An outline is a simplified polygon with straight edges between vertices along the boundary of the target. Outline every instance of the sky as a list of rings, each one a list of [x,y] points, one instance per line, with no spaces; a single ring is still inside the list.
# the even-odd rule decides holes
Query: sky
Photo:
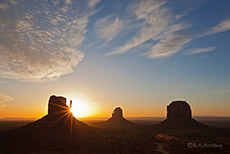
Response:
[[[172,100],[185,100],[191,105],[193,116],[230,116],[230,50],[230,0],[193,0],[172,0],[82,0],[0,0],[0,118],[13,117],[39,118],[47,113],[47,103],[50,96],[54,94],[85,102],[91,108],[88,117],[110,117],[113,109],[119,105],[123,108],[125,117],[161,117],[166,116],[166,107]]]

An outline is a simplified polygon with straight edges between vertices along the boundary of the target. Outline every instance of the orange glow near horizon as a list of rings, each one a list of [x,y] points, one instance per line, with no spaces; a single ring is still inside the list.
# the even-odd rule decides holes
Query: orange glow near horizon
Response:
[[[154,100],[151,105],[145,106],[142,104],[138,104],[140,101],[138,100],[132,100],[133,104],[131,105],[125,103],[129,100],[105,99],[101,99],[96,96],[92,94],[88,95],[78,94],[67,92],[63,96],[67,98],[67,103],[68,107],[71,99],[73,102],[71,111],[75,117],[81,119],[85,119],[89,118],[92,119],[96,119],[100,118],[107,119],[111,116],[113,111],[115,107],[120,106],[123,110],[124,117],[128,118],[129,117],[166,117],[166,107],[169,101]],[[8,118],[11,119],[31,119],[29,118],[37,119],[41,118],[47,114],[48,106],[48,96],[43,97],[39,96],[35,101],[33,97],[28,97],[22,100],[18,99],[12,101],[6,104],[5,108],[0,108],[0,119]],[[192,103],[196,101],[188,100],[189,103],[192,109],[192,116],[229,116],[228,108],[222,108],[215,104],[211,105],[207,108],[207,106],[201,105],[200,106],[201,102]],[[29,102],[33,102],[33,105],[29,104]],[[61,94],[57,94],[58,97]],[[59,93],[64,93],[63,91]]]
[[[70,110],[73,114],[74,117],[79,118],[83,118],[88,117],[92,115],[92,111],[91,107],[92,108],[88,102],[78,99],[72,99],[68,99],[68,104],[70,101],[71,100],[72,100],[72,106]]]

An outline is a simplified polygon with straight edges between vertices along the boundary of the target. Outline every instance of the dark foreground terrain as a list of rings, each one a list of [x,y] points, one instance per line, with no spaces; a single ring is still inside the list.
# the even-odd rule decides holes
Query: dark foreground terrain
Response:
[[[119,153],[126,154],[169,154],[167,153],[176,154],[211,154],[213,153],[230,154],[230,128],[225,127],[229,125],[224,124],[225,128],[212,127],[213,125],[221,123],[212,122],[210,126],[203,124],[192,117],[191,109],[188,103],[184,101],[174,101],[167,106],[167,118],[157,122],[137,121],[133,122],[123,117],[123,110],[119,107],[115,108],[111,118],[106,121],[89,122],[85,123],[76,119],[70,111],[70,107],[66,106],[66,97],[52,95],[49,100],[48,105],[48,114],[38,120],[14,129],[0,132],[0,154],[17,153],[29,154],[33,153],[40,154],[67,154],[71,153],[76,154],[92,153],[115,154]],[[224,120],[224,123],[228,123],[229,121]]]
[[[82,135],[74,134],[70,135],[68,130],[62,129],[57,129],[53,128],[51,131],[42,129],[34,131],[33,129],[24,129],[24,127],[19,128],[8,131],[2,131],[0,137],[0,154],[9,153],[82,153],[155,153],[198,153],[230,153],[230,130],[226,121],[214,121],[206,120],[205,124],[218,127],[219,125],[227,128],[214,128],[210,127],[205,129],[198,129],[164,130],[156,128],[154,124],[160,123],[159,121],[139,120],[131,121],[137,125],[132,127],[111,129],[113,128],[95,128],[98,124],[98,122],[92,121],[86,121],[87,124],[93,128],[94,133],[90,132],[89,135]],[[6,126],[8,122],[0,122],[1,127],[9,128],[14,126],[18,126],[20,122],[18,120],[16,123],[8,121],[9,127]],[[25,121],[20,123],[24,126]]]

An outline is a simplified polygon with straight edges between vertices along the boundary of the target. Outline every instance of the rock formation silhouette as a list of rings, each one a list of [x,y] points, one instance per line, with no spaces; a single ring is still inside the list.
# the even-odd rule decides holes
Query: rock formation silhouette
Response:
[[[67,130],[68,133],[76,133],[76,132],[81,130],[81,135],[83,130],[90,130],[91,128],[87,125],[80,121],[76,119],[70,111],[70,106],[69,108],[66,104],[66,99],[65,97],[52,95],[49,100],[48,105],[48,114],[40,119],[24,127],[27,128],[35,128],[40,129],[44,128],[53,130],[51,129],[53,128],[63,130]],[[71,132],[70,130],[71,128]]]
[[[173,101],[172,103],[167,106],[167,119],[190,119],[192,118],[191,109],[189,105],[186,101]]]
[[[116,128],[129,127],[135,125],[123,117],[123,109],[122,111],[121,107],[117,107],[116,109],[115,107],[113,114],[112,112],[112,117],[107,120],[106,123],[107,127]]]
[[[34,151],[39,150],[39,147],[43,148],[47,148],[56,144],[64,144],[68,141],[73,139],[98,137],[97,131],[93,128],[80,121],[76,119],[70,111],[70,108],[66,104],[66,98],[59,96],[58,97],[54,95],[50,97],[48,105],[48,114],[36,121],[19,128],[14,129],[4,133],[4,136],[1,136],[4,141],[5,145],[9,146],[8,150],[12,150],[8,153],[33,153],[29,151]],[[24,148],[24,145],[31,145],[32,149]],[[9,148],[12,144],[15,148]]]
[[[69,108],[70,109],[66,104],[66,99],[65,97],[52,95],[49,100],[48,105],[48,113],[49,115],[53,114],[62,113],[69,112]]]
[[[66,99],[63,97],[51,96],[48,105],[48,114],[42,118],[28,125],[12,130],[4,132],[0,132],[0,153],[3,154],[20,153],[24,154],[39,153],[75,153],[145,153],[158,153],[163,151],[154,146],[166,142],[167,147],[167,151],[171,153],[213,153],[215,149],[211,147],[210,151],[201,151],[197,148],[191,149],[186,146],[187,142],[193,141],[199,143],[207,143],[212,141],[223,144],[224,148],[216,153],[229,153],[229,129],[209,129],[210,127],[201,124],[192,118],[192,112],[188,103],[184,101],[174,101],[167,106],[167,119],[159,124],[154,126],[155,129],[153,133],[153,127],[144,125],[140,127],[130,122],[123,117],[123,110],[119,107],[115,108],[111,118],[102,124],[109,129],[94,129],[76,119],[69,110],[71,108],[66,105]],[[190,130],[185,132],[184,129],[196,129],[196,132]],[[201,137],[207,132],[207,133],[205,138]],[[182,151],[177,149],[182,146]],[[172,150],[176,152],[168,151],[168,149]],[[200,151],[194,151],[194,149],[198,149]],[[220,138],[224,138],[221,142]],[[217,138],[217,141],[212,139]],[[201,130],[204,128],[209,128],[207,129]]]
[[[204,125],[192,118],[192,112],[189,104],[185,101],[180,101],[172,101],[167,107],[167,119],[156,125],[156,128],[165,129],[197,129],[206,128],[208,127]]]

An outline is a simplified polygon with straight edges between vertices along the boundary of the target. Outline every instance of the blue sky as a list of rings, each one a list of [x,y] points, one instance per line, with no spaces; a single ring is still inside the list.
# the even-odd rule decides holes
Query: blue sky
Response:
[[[230,100],[230,54],[229,50],[230,30],[230,2],[226,0],[198,0],[194,1],[180,0],[173,1],[161,0],[115,0],[63,1],[34,1],[12,0],[0,2],[0,30],[1,34],[0,49],[0,105],[2,112],[1,117],[8,116],[20,116],[16,114],[9,114],[9,110],[13,112],[17,107],[20,112],[28,112],[20,105],[30,105],[32,100],[38,97],[31,110],[35,108],[43,108],[42,112],[46,112],[44,105],[50,94],[68,95],[85,95],[96,103],[101,113],[107,113],[118,105],[130,109],[126,114],[130,116],[164,116],[165,106],[171,101],[177,99],[184,99],[190,102],[195,109],[195,115],[220,115],[229,116]],[[32,115],[29,111],[27,115]]]

